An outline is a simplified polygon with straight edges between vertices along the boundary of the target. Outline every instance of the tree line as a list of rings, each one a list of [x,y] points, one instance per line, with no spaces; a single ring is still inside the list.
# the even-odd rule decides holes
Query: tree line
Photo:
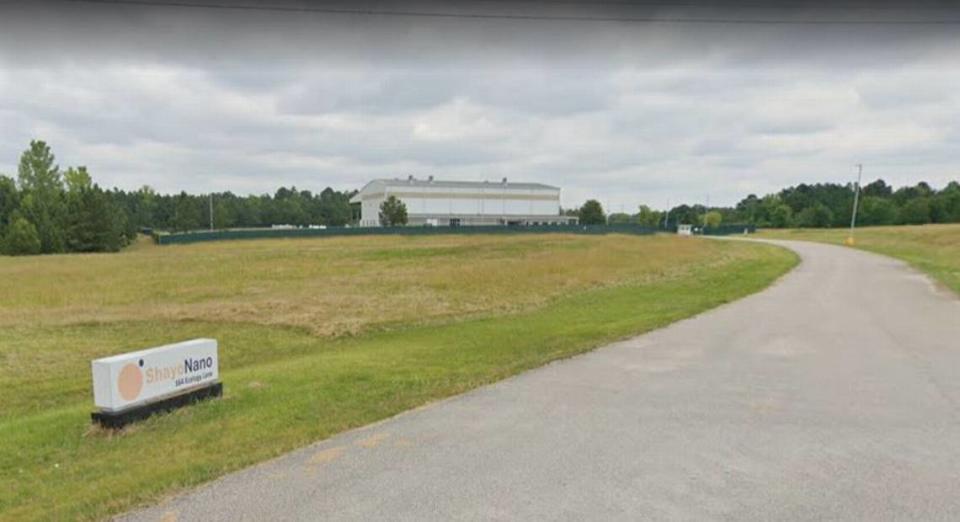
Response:
[[[766,228],[824,228],[849,226],[854,202],[855,184],[820,183],[792,186],[762,197],[751,194],[732,207],[708,206],[700,204],[683,204],[675,206],[668,211],[658,211],[642,204],[635,214],[615,213],[606,215],[598,201],[590,200],[578,209],[566,210],[565,214],[578,216],[582,224],[621,224],[630,223],[653,227],[673,227],[679,224],[718,226],[722,224],[750,224]],[[883,180],[879,179],[862,186],[857,215],[857,223],[862,226],[909,225],[936,223],[960,223],[960,181],[951,181],[939,191],[924,181],[895,189]]]
[[[751,195],[739,202],[733,211],[747,220],[760,226],[783,228],[788,227],[806,227],[823,228],[849,226],[855,189],[854,185],[828,184],[803,184],[782,190],[776,194],[761,198]],[[911,225],[935,223],[960,223],[960,183],[952,181],[939,190],[924,182],[896,189],[879,179],[862,187],[858,208],[857,223],[866,226],[895,225]]]
[[[17,179],[0,175],[0,254],[29,254],[69,252],[117,251],[131,239],[125,233],[126,217],[111,195],[93,182],[85,167],[70,167],[61,172],[49,147],[43,141],[33,141],[20,158]]]
[[[16,178],[0,174],[0,254],[18,255],[75,252],[114,252],[133,241],[138,233],[150,229],[176,231],[207,229],[212,224],[214,228],[251,228],[285,224],[296,226],[320,225],[341,226],[350,223],[353,217],[349,200],[356,192],[342,192],[328,188],[317,194],[304,190],[282,187],[273,194],[238,196],[230,192],[201,195],[179,194],[160,194],[146,185],[136,191],[106,190],[94,183],[86,167],[69,167],[62,171],[46,142],[36,140],[21,155]]]
[[[273,194],[238,196],[230,192],[201,195],[161,194],[147,186],[134,191],[106,190],[95,183],[85,166],[60,168],[48,144],[36,140],[21,155],[16,178],[0,175],[0,253],[13,255],[70,252],[113,252],[132,242],[139,232],[155,229],[177,232],[213,228],[252,228],[279,225],[307,226],[311,225],[342,226],[355,221],[349,199],[357,192],[326,189],[319,193],[282,187]],[[732,207],[681,204],[662,212],[642,204],[634,214],[620,213],[606,214],[598,200],[589,200],[579,208],[563,210],[563,214],[577,216],[582,224],[638,224],[646,226],[672,228],[679,224],[718,226],[722,224],[751,224],[761,227],[848,227],[855,189],[854,184],[800,184],[760,197],[752,193]],[[939,190],[924,182],[896,188],[879,179],[862,187],[857,223],[863,226],[960,222],[960,183],[954,180]],[[403,225],[408,221],[403,201],[393,200],[380,207],[380,223],[389,226]]]

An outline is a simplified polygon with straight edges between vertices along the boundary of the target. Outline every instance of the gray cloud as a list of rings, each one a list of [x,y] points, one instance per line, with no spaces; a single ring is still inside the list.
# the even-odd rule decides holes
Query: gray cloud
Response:
[[[867,174],[900,184],[925,180],[940,185],[958,177],[955,153],[960,134],[960,57],[953,51],[960,38],[951,27],[797,26],[703,26],[486,20],[416,19],[267,12],[216,12],[48,2],[3,4],[0,27],[0,172],[15,173],[18,155],[32,137],[48,140],[64,165],[86,164],[101,184],[131,188],[147,183],[161,190],[264,192],[283,184],[318,190],[324,187],[357,188],[370,178],[416,175],[458,179],[518,179],[562,185],[567,206],[595,196],[614,208],[704,199],[731,204],[751,191],[761,193],[799,182],[849,180],[854,162],[867,164]],[[812,16],[805,11],[645,10],[663,16]],[[529,2],[508,12],[529,12],[539,4]],[[830,16],[859,16],[855,10]]]

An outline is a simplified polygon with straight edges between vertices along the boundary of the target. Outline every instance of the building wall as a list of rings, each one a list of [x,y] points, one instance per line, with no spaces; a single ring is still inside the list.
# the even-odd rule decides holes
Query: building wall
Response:
[[[488,226],[522,224],[539,225],[576,224],[576,218],[563,216],[539,216],[517,215],[492,216],[486,215],[448,215],[440,216],[433,214],[413,214],[408,216],[408,224],[414,226],[422,225],[443,226],[449,226],[455,222],[457,225],[464,226],[484,225]]]
[[[491,216],[508,214],[521,215],[559,215],[559,201],[532,199],[510,199],[494,197],[449,198],[410,196],[401,193],[395,195],[406,204],[408,213],[425,214],[452,215],[474,214]]]
[[[449,218],[461,219],[461,224],[497,224],[502,221],[519,220],[526,222],[550,222],[552,218],[560,218],[560,192],[556,189],[515,189],[491,183],[489,187],[471,188],[426,187],[422,186],[386,186],[367,194],[361,194],[361,226],[379,226],[379,205],[392,194],[405,203],[411,224],[423,224],[424,220],[437,219],[440,225],[449,224]]]
[[[374,198],[364,198],[361,203],[361,213],[360,226],[379,226],[379,207],[385,198],[380,194],[380,197]]]

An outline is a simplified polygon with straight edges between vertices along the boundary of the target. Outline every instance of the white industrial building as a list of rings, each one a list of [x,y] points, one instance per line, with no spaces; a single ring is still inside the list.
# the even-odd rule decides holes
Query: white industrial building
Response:
[[[395,196],[406,205],[409,225],[446,226],[561,224],[576,223],[576,217],[560,216],[560,188],[536,183],[509,183],[506,178],[498,182],[439,181],[432,178],[418,179],[411,176],[406,179],[380,179],[369,182],[351,199],[351,203],[360,203],[360,226],[379,226],[379,206],[390,196]]]

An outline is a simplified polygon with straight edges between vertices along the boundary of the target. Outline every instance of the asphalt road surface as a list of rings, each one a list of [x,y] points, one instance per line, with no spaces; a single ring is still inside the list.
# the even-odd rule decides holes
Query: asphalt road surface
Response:
[[[802,265],[766,291],[671,326],[570,359],[333,438],[226,477],[150,509],[127,515],[132,520],[603,520],[960,520],[960,300],[901,262],[875,255],[834,246],[783,242],[802,256]]]

